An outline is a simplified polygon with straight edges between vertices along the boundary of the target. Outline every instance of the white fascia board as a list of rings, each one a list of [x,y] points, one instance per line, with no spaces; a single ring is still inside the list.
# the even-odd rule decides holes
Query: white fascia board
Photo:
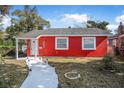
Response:
[[[106,34],[102,35],[96,35],[98,34],[94,35],[96,34],[92,35],[82,34],[84,35],[39,35],[37,38],[37,39],[42,36],[43,36],[112,36],[107,34],[107,35]]]
[[[20,38],[16,37],[15,39],[38,39],[36,38]]]

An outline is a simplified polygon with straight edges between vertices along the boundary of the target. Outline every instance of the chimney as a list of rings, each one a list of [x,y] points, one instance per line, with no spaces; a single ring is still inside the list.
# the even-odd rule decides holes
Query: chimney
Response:
[[[120,25],[122,25],[122,22],[120,22]]]

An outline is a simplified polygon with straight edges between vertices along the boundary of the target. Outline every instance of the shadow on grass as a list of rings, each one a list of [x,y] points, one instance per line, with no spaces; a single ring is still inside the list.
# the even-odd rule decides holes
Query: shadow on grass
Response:
[[[56,68],[56,73],[58,74],[59,80],[61,87],[68,88],[123,88],[124,86],[124,62],[120,63],[118,61],[113,65],[115,65],[117,69],[116,72],[110,73],[112,72],[107,71],[103,71],[100,69],[102,66],[103,65],[101,60],[97,60],[93,61],[90,61],[83,63],[84,62],[80,63],[72,62],[62,63],[56,62],[56,63],[52,61],[48,63],[52,66]],[[65,78],[64,74],[67,72],[71,72],[69,71],[77,71],[81,76],[81,78],[73,80],[72,80]],[[120,73],[122,74],[117,74]]]

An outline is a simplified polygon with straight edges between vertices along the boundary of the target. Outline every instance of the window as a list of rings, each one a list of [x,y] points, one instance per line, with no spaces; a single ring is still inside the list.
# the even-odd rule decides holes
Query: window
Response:
[[[61,50],[67,50],[68,48],[68,37],[56,37],[55,45],[56,49]]]
[[[87,50],[96,50],[96,38],[94,37],[82,37],[82,49]]]

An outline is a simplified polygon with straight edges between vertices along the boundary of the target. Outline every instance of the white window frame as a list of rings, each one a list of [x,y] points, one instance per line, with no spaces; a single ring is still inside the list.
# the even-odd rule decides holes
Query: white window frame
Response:
[[[96,50],[96,37],[82,37],[82,50]],[[87,38],[94,39],[94,48],[85,48],[84,45],[84,39],[89,39]]]
[[[56,37],[55,40],[55,49],[58,50],[68,50],[69,45],[69,41],[68,37]],[[66,48],[58,48],[57,45],[57,39],[66,39],[67,43],[67,44]]]

